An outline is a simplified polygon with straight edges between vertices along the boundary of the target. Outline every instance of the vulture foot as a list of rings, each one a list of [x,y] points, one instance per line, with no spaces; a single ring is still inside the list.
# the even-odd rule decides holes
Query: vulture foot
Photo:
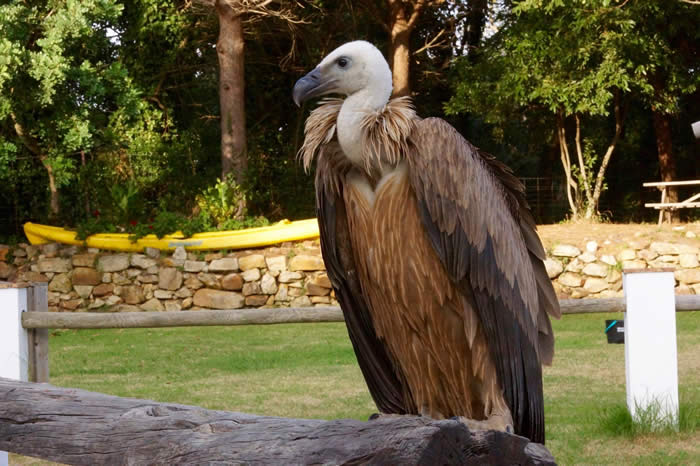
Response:
[[[470,431],[478,431],[497,430],[513,434],[514,432],[511,419],[501,415],[493,415],[485,420],[475,420],[460,416],[451,418],[451,419],[456,420],[466,425]]]

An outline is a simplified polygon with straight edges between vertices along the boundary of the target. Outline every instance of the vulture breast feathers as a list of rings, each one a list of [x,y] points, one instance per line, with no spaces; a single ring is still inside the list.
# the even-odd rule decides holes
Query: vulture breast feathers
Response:
[[[307,170],[316,162],[317,211],[324,262],[346,320],[349,336],[372,397],[382,413],[423,414],[438,418],[458,416],[481,421],[498,419],[532,441],[544,442],[544,419],[541,365],[552,363],[554,341],[549,316],[560,317],[559,305],[543,263],[545,254],[523,193],[523,186],[503,164],[473,146],[445,121],[437,118],[419,119],[407,97],[390,99],[391,79],[385,60],[372,44],[354,41],[335,50],[316,69],[298,81],[293,93],[296,103],[314,96],[332,93],[346,94],[346,99],[324,99],[307,119],[301,156]],[[363,73],[349,74],[354,65]]]

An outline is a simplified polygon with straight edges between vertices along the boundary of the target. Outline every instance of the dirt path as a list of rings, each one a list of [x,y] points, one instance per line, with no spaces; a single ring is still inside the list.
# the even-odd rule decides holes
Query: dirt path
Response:
[[[615,224],[601,223],[597,224],[581,223],[569,223],[537,226],[546,250],[551,250],[556,244],[569,244],[581,247],[589,241],[597,241],[600,253],[615,254],[625,248],[639,249],[655,241],[700,245],[700,222],[679,225],[631,224]]]

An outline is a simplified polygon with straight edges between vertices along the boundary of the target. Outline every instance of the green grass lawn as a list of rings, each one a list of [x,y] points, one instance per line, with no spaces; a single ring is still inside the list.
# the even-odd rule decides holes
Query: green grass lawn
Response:
[[[279,416],[333,419],[350,418],[365,420],[376,411],[357,365],[343,324],[299,324],[289,325],[155,329],[52,331],[50,341],[51,382],[55,385],[81,388],[122,396],[197,405],[209,408]],[[678,313],[678,341],[680,396],[683,422],[680,432],[640,433],[625,427],[625,384],[624,345],[607,345],[603,332],[605,319],[622,317],[618,315],[570,315],[554,323],[557,345],[554,365],[545,369],[545,392],[547,427],[547,445],[560,464],[700,464],[700,312]]]

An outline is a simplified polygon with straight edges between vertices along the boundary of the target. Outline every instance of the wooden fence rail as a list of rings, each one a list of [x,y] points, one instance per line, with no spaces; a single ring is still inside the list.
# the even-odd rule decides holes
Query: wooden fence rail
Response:
[[[294,323],[343,322],[342,312],[339,307],[249,309],[163,312],[99,313],[82,312],[76,313],[37,312],[33,309],[46,309],[46,287],[37,287],[29,294],[32,304],[28,307],[30,311],[21,313],[21,326],[29,332],[29,380],[40,382],[49,382],[48,329],[96,329],[119,328],[154,328],[188,326],[265,325],[269,324]],[[603,298],[605,299],[561,300],[560,304],[563,314],[625,312],[625,298]],[[700,310],[700,295],[680,295],[675,297],[676,311]]]
[[[118,397],[76,389],[56,387],[0,378],[0,449],[20,454],[76,465],[177,464],[407,464],[531,464],[554,465],[554,459],[546,448],[523,437],[496,431],[471,432],[457,420],[433,420],[427,417],[403,416],[365,422],[347,419],[327,421],[257,416],[248,414],[209,410],[197,407]]]
[[[276,308],[194,311],[150,312],[115,313],[86,313],[25,312],[22,316],[22,327],[29,329],[93,329],[116,328],[148,328],[190,326],[257,325],[288,323],[343,322],[343,316],[339,307],[318,307],[316,308]],[[560,301],[562,314],[625,312],[625,298],[602,298],[600,299],[569,299]],[[700,310],[700,295],[677,295],[676,300],[676,311]]]
[[[343,322],[343,316],[339,307],[310,308],[274,308],[223,310],[182,311],[110,313],[100,312],[59,313],[55,312],[27,312],[22,315],[22,324],[24,328],[81,329],[128,328],[148,328],[192,326],[263,325],[270,324],[293,323]]]

